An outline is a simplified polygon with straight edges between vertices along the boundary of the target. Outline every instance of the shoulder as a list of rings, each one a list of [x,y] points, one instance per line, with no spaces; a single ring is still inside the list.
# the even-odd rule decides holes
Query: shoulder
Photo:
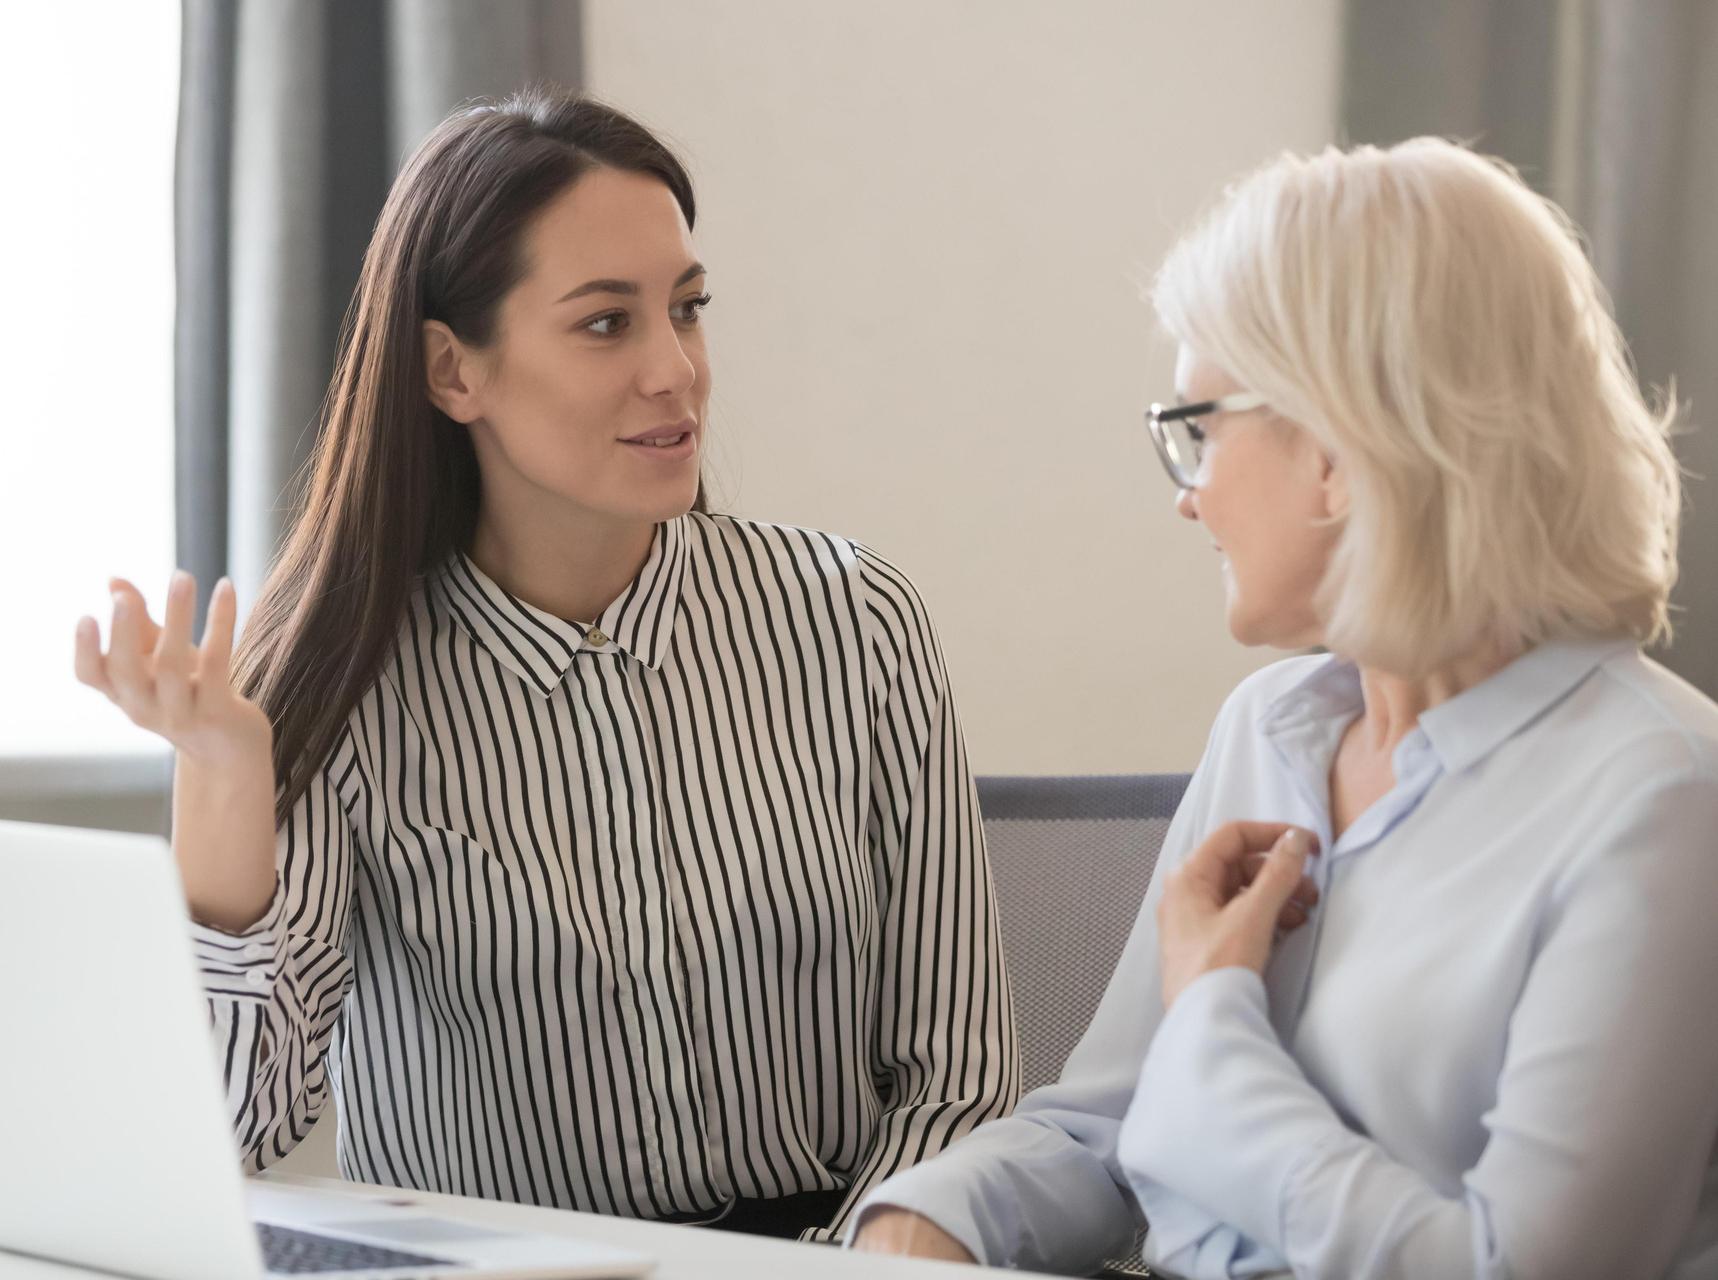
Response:
[[[1624,765],[1622,772],[1639,777],[1642,771],[1656,777],[1679,774],[1718,787],[1718,704],[1637,649],[1625,649],[1601,663],[1583,689],[1571,700],[1566,718],[1579,725],[1595,750],[1607,757],[1607,764]]]
[[[726,515],[692,513],[685,517],[685,532],[693,550],[692,560],[703,571],[751,573],[765,579],[778,574],[784,581],[817,582],[847,590],[869,601],[885,598],[919,615],[925,608],[913,580],[892,560],[854,538],[824,530]]]
[[[1243,729],[1256,729],[1265,716],[1280,702],[1291,694],[1319,678],[1335,674],[1346,664],[1330,654],[1315,653],[1291,656],[1267,664],[1243,679],[1223,702],[1214,725],[1213,737]]]
[[[1541,816],[1538,826],[1548,861],[1559,869],[1559,897],[1591,893],[1638,905],[1642,900],[1660,903],[1637,919],[1663,930],[1670,901],[1711,902],[1718,891],[1718,849],[1712,833],[1718,829],[1718,705],[1635,648],[1626,647],[1603,661],[1527,735],[1512,761],[1522,775],[1531,769],[1535,785],[1521,804]]]
[[[1540,795],[1558,799],[1566,809],[1584,811],[1593,804],[1627,809],[1671,784],[1718,789],[1718,705],[1628,643],[1602,645],[1579,680],[1515,735],[1497,756],[1511,768],[1533,772],[1542,779]],[[1562,647],[1578,656],[1586,645],[1574,643]]]
[[[816,529],[725,515],[693,512],[682,519],[682,528],[695,562],[721,560],[725,565],[730,557],[739,557],[742,563],[767,564],[821,574],[849,572],[857,559],[860,545],[850,539]]]

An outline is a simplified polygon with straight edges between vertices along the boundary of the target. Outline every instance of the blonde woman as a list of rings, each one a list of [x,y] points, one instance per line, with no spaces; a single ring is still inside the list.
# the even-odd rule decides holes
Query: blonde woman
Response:
[[[1235,187],[1160,269],[1153,302],[1179,347],[1177,407],[1153,406],[1149,424],[1186,518],[1201,523],[1223,556],[1229,630],[1245,644],[1332,650],[1267,667],[1230,697],[1173,826],[1136,930],[1093,1025],[1057,1085],[869,1196],[857,1219],[859,1247],[1075,1271],[1125,1251],[1141,1226],[1149,1264],[1179,1277],[1712,1277],[1718,1270],[1718,708],[1640,652],[1666,633],[1680,494],[1667,421],[1643,402],[1602,291],[1567,220],[1504,166],[1442,141],[1276,161]]]

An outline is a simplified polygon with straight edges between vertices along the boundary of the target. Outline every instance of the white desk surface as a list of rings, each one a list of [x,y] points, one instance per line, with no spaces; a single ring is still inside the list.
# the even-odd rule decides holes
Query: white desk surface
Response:
[[[399,1198],[404,1194],[447,1215],[485,1224],[573,1237],[625,1247],[655,1258],[657,1265],[652,1280],[757,1280],[761,1277],[876,1278],[888,1280],[975,1280],[981,1272],[954,1264],[892,1258],[850,1252],[828,1245],[808,1245],[696,1227],[671,1225],[513,1204],[366,1186],[327,1178],[271,1173],[263,1177],[286,1185],[339,1188],[354,1194]],[[0,1252],[0,1280],[65,1280],[109,1275]]]

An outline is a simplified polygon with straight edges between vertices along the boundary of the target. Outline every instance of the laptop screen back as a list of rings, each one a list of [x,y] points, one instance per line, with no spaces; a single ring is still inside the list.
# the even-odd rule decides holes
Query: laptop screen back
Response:
[[[262,1274],[255,1236],[246,1212],[236,1147],[221,1100],[220,1076],[206,1005],[194,966],[177,875],[167,843],[158,838],[0,821],[0,1100],[0,1248],[166,1280],[249,1280]]]

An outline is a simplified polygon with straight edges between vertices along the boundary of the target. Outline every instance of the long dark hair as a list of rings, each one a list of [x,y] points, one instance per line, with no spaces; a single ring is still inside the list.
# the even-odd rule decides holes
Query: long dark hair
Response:
[[[468,432],[434,406],[427,396],[422,330],[425,320],[441,320],[462,340],[482,348],[494,338],[499,304],[524,274],[524,233],[540,210],[593,168],[608,167],[657,177],[669,188],[691,226],[696,208],[688,175],[670,150],[639,123],[603,104],[565,91],[535,88],[461,108],[442,123],[413,154],[393,185],[378,219],[346,317],[300,510],[253,609],[235,657],[236,685],[266,712],[273,727],[278,824],[284,819],[330,753],[349,714],[381,672],[419,577],[471,542],[479,505],[479,469]]]

